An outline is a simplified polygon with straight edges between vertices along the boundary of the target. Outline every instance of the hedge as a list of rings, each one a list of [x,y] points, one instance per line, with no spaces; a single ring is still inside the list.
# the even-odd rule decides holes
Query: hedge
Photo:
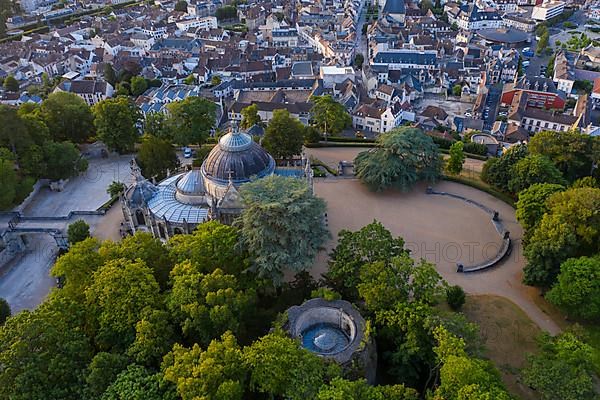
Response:
[[[443,175],[442,179],[449,181],[458,183],[466,185],[485,192],[506,203],[515,209],[515,199],[511,196],[505,193],[499,191],[488,186],[475,181],[458,176]]]

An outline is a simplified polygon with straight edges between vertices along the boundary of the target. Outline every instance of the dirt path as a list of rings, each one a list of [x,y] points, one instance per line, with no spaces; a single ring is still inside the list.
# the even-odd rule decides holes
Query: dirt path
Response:
[[[425,185],[420,185],[407,194],[394,191],[374,193],[367,190],[357,179],[316,179],[314,192],[328,202],[328,223],[333,239],[327,243],[327,250],[319,254],[313,273],[316,277],[325,272],[328,252],[335,246],[338,232],[342,229],[356,230],[376,219],[384,224],[393,234],[403,236],[414,258],[424,258],[436,264],[442,277],[450,283],[460,285],[470,294],[490,294],[505,297],[516,304],[541,328],[553,334],[560,332],[559,326],[533,302],[534,296],[539,296],[537,290],[521,284],[522,270],[525,264],[521,242],[523,232],[516,220],[514,210],[507,204],[485,193],[466,186],[450,182],[441,182],[434,187],[438,190],[459,194],[477,201],[499,212],[504,225],[511,233],[513,248],[511,255],[494,269],[479,273],[461,274],[456,272],[456,263],[470,264],[479,262],[492,256],[500,246],[500,238],[491,223],[488,215],[481,210],[460,200],[425,194]]]

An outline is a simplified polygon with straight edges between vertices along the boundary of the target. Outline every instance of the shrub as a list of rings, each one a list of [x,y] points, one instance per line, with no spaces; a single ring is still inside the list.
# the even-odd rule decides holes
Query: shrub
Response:
[[[341,299],[341,295],[333,290],[325,287],[319,287],[311,292],[311,297],[314,298],[322,298],[328,301],[339,300]]]
[[[465,153],[468,153],[480,155],[486,155],[487,153],[487,146],[484,144],[472,142],[468,142],[464,144],[464,148],[463,148]]]
[[[80,219],[74,222],[68,226],[68,230],[67,234],[68,236],[68,240],[71,245],[82,241],[89,237],[90,237],[89,226],[85,221]]]
[[[461,286],[455,285],[456,286],[451,286],[446,289],[446,300],[451,309],[457,311],[461,309],[465,302],[465,298],[466,296],[464,291]]]

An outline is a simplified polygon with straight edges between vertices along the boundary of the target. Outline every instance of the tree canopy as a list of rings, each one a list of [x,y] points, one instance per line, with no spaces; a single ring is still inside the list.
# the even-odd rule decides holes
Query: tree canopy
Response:
[[[291,116],[288,111],[283,109],[273,111],[273,117],[266,128],[264,137],[261,145],[275,158],[287,158],[301,153],[304,140],[304,132],[305,128],[299,120]]]
[[[532,154],[521,159],[514,164],[511,169],[511,176],[508,182],[508,189],[514,193],[518,193],[532,185],[538,183],[566,185],[566,182],[561,173],[550,160],[543,156]]]
[[[169,141],[153,136],[145,135],[139,148],[136,159],[144,177],[149,179],[154,178],[158,181],[164,179],[169,171],[173,174],[180,165],[179,159],[172,145]]]
[[[274,175],[242,185],[240,194],[246,207],[238,222],[240,228],[241,242],[253,257],[253,269],[259,276],[272,279],[276,282],[280,282],[285,270],[298,272],[310,267],[318,251],[329,234],[323,223],[323,216],[326,210],[326,206],[323,200],[314,196],[309,186],[304,180]]]
[[[54,139],[60,141],[68,140],[76,143],[80,143],[85,141],[94,134],[94,116],[90,108],[83,99],[74,94],[66,92],[57,92],[50,94],[46,100],[42,103],[40,111],[43,118],[48,127],[49,131]]]
[[[166,106],[171,116],[171,120],[173,136],[173,141],[180,145],[198,144],[199,145],[203,144],[207,139],[216,122],[216,104],[209,100],[200,97],[190,96],[184,100],[170,103]]]
[[[418,180],[434,181],[438,178],[441,168],[441,162],[438,148],[431,138],[423,133],[420,129],[409,127],[400,127],[379,135],[377,139],[377,147],[367,151],[359,153],[354,162],[356,175],[372,190],[380,191],[392,186],[405,191],[410,190]]]
[[[344,107],[339,103],[330,95],[323,95],[321,96],[313,96],[311,99],[313,106],[311,110],[312,120],[312,124],[322,133],[326,135],[338,135],[345,129],[351,127],[352,119]]]
[[[510,148],[499,157],[497,158],[490,158],[484,165],[481,175],[483,181],[492,185],[503,191],[508,192],[510,191],[509,182],[512,177],[512,169],[518,162],[529,154],[527,146],[520,144]]]
[[[240,129],[249,129],[253,126],[261,123],[261,119],[258,113],[258,107],[255,103],[251,105],[246,107],[241,110],[242,120],[240,124]]]
[[[128,97],[119,96],[119,97],[104,100],[96,104],[93,109],[95,118],[94,121],[96,128],[98,138],[111,149],[123,153],[133,150],[133,146],[139,135],[138,134],[137,124],[140,119],[140,115],[139,111],[133,102]]]

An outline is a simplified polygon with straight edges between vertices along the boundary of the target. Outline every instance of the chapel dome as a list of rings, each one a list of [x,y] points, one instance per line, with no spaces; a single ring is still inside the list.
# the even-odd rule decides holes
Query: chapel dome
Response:
[[[182,203],[195,205],[206,203],[205,197],[206,193],[204,185],[204,180],[199,168],[194,168],[177,180],[176,185],[176,190],[175,197]]]
[[[272,156],[253,140],[251,136],[246,133],[240,132],[230,132],[222,137],[219,142],[211,151],[202,165],[202,173],[205,178],[220,184],[227,184],[230,180],[235,184],[240,184],[249,181],[251,177],[255,176],[259,178],[272,174],[275,168],[275,162]]]

